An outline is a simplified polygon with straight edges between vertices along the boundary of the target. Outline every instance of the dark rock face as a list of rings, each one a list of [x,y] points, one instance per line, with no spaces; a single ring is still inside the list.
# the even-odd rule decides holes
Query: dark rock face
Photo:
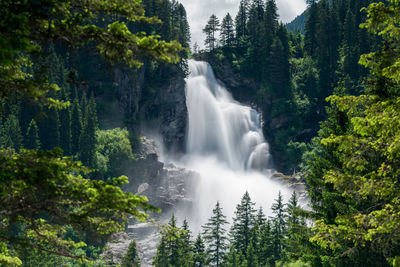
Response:
[[[142,194],[147,196],[151,204],[161,208],[165,212],[175,209],[178,205],[185,204],[190,205],[192,193],[190,190],[199,175],[195,172],[180,168],[171,163],[165,164],[159,161],[158,155],[159,151],[155,144],[152,140],[142,136],[142,150],[136,155],[140,158],[133,164],[128,172],[128,177],[130,177],[130,182],[124,189],[129,192]]]
[[[185,152],[185,139],[188,115],[186,104],[185,88],[186,84],[184,78],[178,78],[172,80],[169,86],[160,90],[157,100],[161,107],[161,117],[160,132],[163,137],[163,142],[166,148],[172,152]]]
[[[141,121],[148,121],[147,114],[151,114],[157,123],[155,126],[162,136],[165,147],[172,152],[184,152],[185,146],[184,147],[187,121],[187,112],[185,92],[185,78],[178,74],[173,79],[166,79],[167,82],[157,87],[155,95],[149,99],[145,99],[145,88],[150,81],[146,79],[146,68],[143,67],[136,71],[125,69],[121,67],[113,67],[113,78],[117,93],[120,111],[125,117],[125,121],[128,125],[137,132],[141,125]]]
[[[193,193],[191,190],[196,182],[198,174],[192,171],[177,167],[173,164],[165,164],[159,161],[159,151],[154,141],[145,137],[141,137],[141,149],[136,155],[137,159],[128,172],[130,183],[124,187],[125,191],[147,196],[151,204],[162,209],[162,214],[150,214],[156,223],[148,222],[140,223],[133,220],[126,230],[130,239],[136,239],[140,258],[142,262],[142,266],[152,266],[152,260],[156,253],[156,247],[159,241],[160,236],[158,232],[157,223],[166,224],[169,219],[169,215],[183,209],[190,209],[192,202]],[[122,260],[121,252],[127,249],[130,243],[123,238],[117,242],[110,241],[110,248],[104,255],[114,263],[118,263]]]

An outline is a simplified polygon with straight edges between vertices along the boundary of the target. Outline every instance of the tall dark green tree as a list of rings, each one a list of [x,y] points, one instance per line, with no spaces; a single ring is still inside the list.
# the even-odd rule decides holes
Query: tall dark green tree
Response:
[[[60,125],[60,146],[63,150],[65,155],[71,155],[71,144],[72,140],[71,131],[71,108],[69,107],[59,111]],[[66,93],[65,90],[62,90],[62,95],[61,99],[65,101],[69,101],[69,98]]]
[[[213,266],[222,266],[226,255],[227,244],[226,243],[227,240],[225,227],[228,223],[225,215],[223,215],[219,202],[218,201],[213,211],[213,215],[209,219],[207,223],[203,227],[203,238],[207,246],[207,263]]]
[[[53,149],[60,146],[60,123],[58,110],[54,109],[46,109],[42,111],[43,117],[38,121],[39,129],[39,135],[42,146],[42,149],[49,150]]]
[[[213,14],[214,15],[211,15],[207,24],[203,30],[203,31],[206,35],[205,44],[208,49],[210,52],[214,50],[215,49],[217,44],[217,40],[216,35],[218,30],[219,32],[220,28],[220,23],[217,17]]]
[[[314,57],[316,54],[318,42],[317,44],[317,30],[318,16],[319,18],[318,11],[319,13],[318,8],[317,1],[315,0],[309,0],[307,1],[308,5],[308,9],[307,18],[305,24],[305,29],[304,48],[307,55]]]
[[[121,265],[121,267],[140,267],[141,265],[140,258],[139,258],[137,249],[136,242],[135,240],[132,240],[129,245],[128,249],[125,255],[122,260]]]
[[[221,26],[220,41],[222,46],[224,46],[228,48],[230,48],[233,46],[235,39],[235,33],[234,24],[231,16],[228,12],[224,18],[223,18]]]
[[[94,168],[96,164],[96,160],[95,156],[96,150],[96,131],[98,127],[97,122],[97,112],[94,97],[92,96],[88,104],[87,103],[84,111],[85,116],[82,121],[84,120],[83,127],[79,141],[79,159],[87,166]]]
[[[5,148],[12,148],[18,151],[23,147],[23,137],[20,126],[18,118],[15,115],[11,114],[6,119],[3,125],[2,133],[3,137],[3,142],[2,147]]]
[[[206,259],[207,259],[205,251],[205,245],[203,240],[200,234],[199,234],[196,239],[194,243],[193,250],[193,266],[200,267],[205,267],[206,265]]]
[[[256,211],[254,207],[255,204],[252,202],[247,190],[241,199],[241,203],[237,205],[234,218],[233,219],[233,224],[230,230],[230,234],[233,246],[241,253],[246,256],[247,247],[249,246],[251,240],[252,228],[254,227],[255,221]]]
[[[39,130],[35,121],[35,120],[32,119],[31,122],[28,127],[25,138],[24,143],[25,144],[24,147],[28,149],[40,149],[40,143],[39,136],[38,134]]]
[[[285,209],[281,192],[279,192],[278,197],[273,204],[271,208],[274,215],[274,217],[272,217],[273,224],[272,228],[273,240],[273,244],[274,258],[276,261],[281,259],[282,253],[282,252],[284,248],[284,244],[286,235],[286,218]]]
[[[193,250],[191,238],[191,232],[187,221],[186,218],[183,222],[181,229],[182,229],[182,232],[180,236],[181,242],[182,258],[184,258],[187,264],[192,264],[193,262]]]
[[[240,39],[247,35],[247,26],[248,12],[250,5],[248,0],[242,0],[240,1],[239,10],[237,16],[235,17],[236,35],[237,41],[238,43]]]
[[[79,151],[79,143],[82,132],[82,122],[81,109],[78,100],[78,98],[75,98],[72,104],[71,119],[71,140],[72,138],[71,151],[73,155],[76,155]]]

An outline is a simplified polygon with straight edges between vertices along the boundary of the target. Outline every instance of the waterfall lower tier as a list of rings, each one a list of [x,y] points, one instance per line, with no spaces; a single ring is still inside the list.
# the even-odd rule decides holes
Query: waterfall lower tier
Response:
[[[176,214],[181,218],[188,218],[194,232],[200,231],[200,226],[207,221],[217,201],[221,203],[225,215],[230,219],[234,214],[235,209],[243,194],[248,191],[252,199],[258,206],[262,206],[267,214],[274,200],[280,191],[285,195],[289,194],[287,188],[271,179],[269,147],[263,136],[260,123],[260,114],[253,109],[236,102],[225,88],[217,82],[212,69],[208,63],[189,60],[190,74],[186,81],[186,99],[189,119],[187,137],[187,154],[180,162],[184,167],[198,172],[200,176],[194,188],[195,195],[193,207],[188,211],[181,211],[183,214]]]

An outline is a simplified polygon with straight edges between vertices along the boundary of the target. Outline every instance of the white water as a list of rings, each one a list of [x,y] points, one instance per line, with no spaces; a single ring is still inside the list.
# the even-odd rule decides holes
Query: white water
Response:
[[[230,220],[234,214],[236,206],[247,189],[253,201],[257,206],[262,206],[266,213],[270,215],[270,208],[279,191],[285,196],[290,194],[287,188],[271,179],[270,158],[269,147],[263,136],[260,123],[260,116],[258,112],[235,101],[227,90],[220,85],[215,78],[212,69],[208,63],[189,60],[190,75],[186,80],[186,98],[189,117],[189,124],[187,136],[187,154],[182,161],[186,168],[191,169],[199,173],[200,177],[195,189],[195,203],[191,211],[179,217],[188,217],[194,231],[197,232],[210,216],[216,202],[220,201],[225,215]]]

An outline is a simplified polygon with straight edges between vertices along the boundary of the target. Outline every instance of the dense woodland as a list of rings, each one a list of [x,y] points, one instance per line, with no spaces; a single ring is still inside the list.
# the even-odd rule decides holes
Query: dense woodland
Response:
[[[234,18],[230,13],[220,20],[213,15],[204,28],[206,51],[200,51],[194,56],[208,60],[217,73],[228,65],[242,78],[249,78],[257,83],[256,87],[244,88],[245,92],[240,92],[244,100],[254,103],[262,111],[264,118],[264,133],[271,145],[274,158],[278,168],[287,172],[298,169],[302,162],[301,157],[312,137],[316,136],[319,129],[319,122],[327,118],[325,110],[326,103],[325,98],[334,93],[334,88],[339,86],[349,94],[360,94],[365,90],[363,82],[368,73],[366,68],[358,64],[360,55],[376,50],[381,42],[381,38],[371,34],[359,26],[366,18],[366,12],[360,12],[361,8],[366,6],[373,1],[340,0],[332,1],[309,1],[308,11],[288,26],[280,23],[275,1],[242,0],[240,4],[238,14]],[[304,28],[304,33],[287,31],[287,27],[298,28],[299,19],[304,22],[300,28]]]
[[[193,57],[208,60],[219,74],[228,65],[240,79],[249,79],[257,83],[255,89],[243,92],[244,98],[256,105],[264,114],[264,132],[273,147],[276,161],[282,162],[282,171],[296,169],[304,174],[312,210],[301,210],[295,193],[286,204],[280,194],[271,207],[273,216],[266,217],[262,209],[257,210],[247,192],[237,206],[233,224],[229,225],[218,202],[212,216],[199,235],[193,237],[186,221],[180,225],[173,216],[168,225],[160,227],[161,239],[153,263],[157,266],[400,266],[399,165],[400,105],[399,101],[400,61],[399,40],[400,2],[396,0],[375,1],[371,0],[309,0],[304,19],[304,33],[289,31],[279,20],[275,0],[241,0],[238,15],[227,14],[221,21],[213,14],[204,28],[206,51],[193,47]],[[35,1],[16,1],[2,0],[0,4],[2,14],[0,21],[0,266],[108,266],[100,257],[109,234],[123,230],[130,215],[139,221],[148,218],[147,211],[160,211],[148,203],[147,198],[122,191],[121,187],[129,180],[124,175],[125,166],[135,161],[135,151],[139,138],[129,114],[123,114],[123,127],[116,127],[104,118],[115,94],[112,68],[121,68],[135,78],[144,68],[144,94],[141,104],[145,106],[152,102],[159,87],[176,76],[186,77],[188,71],[186,61],[191,55],[189,50],[190,34],[184,6],[173,0]],[[136,245],[133,240],[122,262],[122,266],[140,266]],[[161,112],[155,107],[138,120],[150,120]],[[279,127],[270,123],[274,118],[283,121]]]

